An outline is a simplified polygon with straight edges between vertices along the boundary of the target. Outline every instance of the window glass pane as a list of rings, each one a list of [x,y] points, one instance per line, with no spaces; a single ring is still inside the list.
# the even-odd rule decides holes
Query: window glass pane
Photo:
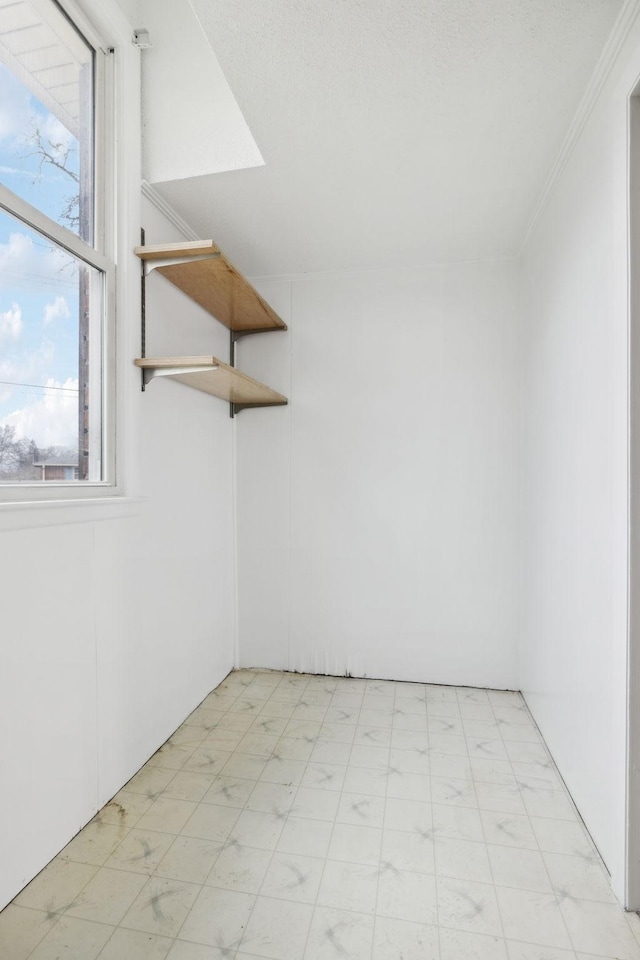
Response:
[[[52,0],[0,0],[0,182],[51,218],[93,245],[93,50],[79,34]]]
[[[104,275],[12,218],[0,212],[0,483],[102,479],[102,328]]]

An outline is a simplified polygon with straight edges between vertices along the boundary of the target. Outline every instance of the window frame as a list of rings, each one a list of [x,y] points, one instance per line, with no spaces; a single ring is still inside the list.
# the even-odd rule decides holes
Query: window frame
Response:
[[[94,242],[92,246],[68,229],[53,220],[0,183],[0,209],[52,242],[82,262],[98,270],[103,278],[100,356],[101,360],[101,446],[102,480],[0,482],[0,507],[5,505],[60,501],[68,502],[100,499],[120,495],[119,479],[116,473],[116,253],[117,145],[115,100],[116,82],[114,48],[106,43],[76,0],[51,0],[94,51],[93,102],[93,184]]]

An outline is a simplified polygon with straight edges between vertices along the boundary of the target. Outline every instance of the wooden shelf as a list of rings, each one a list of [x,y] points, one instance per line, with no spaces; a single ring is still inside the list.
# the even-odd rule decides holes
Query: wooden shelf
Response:
[[[155,269],[231,330],[239,333],[264,332],[272,330],[287,330],[286,325],[243,276],[227,259],[212,240],[140,246],[134,252],[145,264],[146,273]]]
[[[196,356],[194,357],[169,357],[136,359],[135,364],[143,370],[145,375],[145,383],[158,376],[169,377],[187,385],[229,402],[234,406],[236,412],[244,407],[287,405],[287,398],[213,356]]]

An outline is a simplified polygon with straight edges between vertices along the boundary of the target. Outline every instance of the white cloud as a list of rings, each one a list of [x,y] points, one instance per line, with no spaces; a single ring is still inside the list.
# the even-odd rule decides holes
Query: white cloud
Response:
[[[44,383],[48,377],[50,370],[55,358],[55,346],[53,342],[47,339],[43,339],[37,349],[25,353],[18,358],[0,355],[0,379],[19,383],[26,382]]]
[[[62,296],[58,296],[52,303],[47,303],[44,309],[43,320],[45,325],[48,325],[59,319],[68,319],[70,316],[70,310],[66,298]]]
[[[22,87],[5,66],[0,63],[0,140],[19,141],[23,139],[26,131],[30,130],[33,112],[30,106],[28,91]]]
[[[6,356],[7,350],[0,354],[0,404],[7,405],[25,383],[42,384],[47,383],[55,356],[55,345],[49,340],[43,339],[37,349],[22,353],[17,357]]]
[[[0,165],[0,174],[2,174],[24,178],[33,179],[33,175],[31,172],[22,170],[17,168],[5,165]]]
[[[66,152],[73,146],[76,141],[74,136],[59,120],[53,113],[47,113],[44,117],[40,116],[37,119],[40,132],[44,139],[48,141],[54,149],[54,155],[57,155],[56,159],[63,158]]]
[[[78,274],[78,265],[76,260],[59,248],[33,239],[28,233],[16,231],[11,233],[7,243],[0,243],[0,288],[8,288],[14,291],[20,287],[32,291],[50,290],[53,294],[63,290],[70,295],[77,290]]]
[[[13,303],[11,308],[4,312],[0,312],[0,345],[8,341],[16,341],[20,338],[23,328],[21,307],[16,303]]]
[[[78,436],[78,380],[69,378],[62,383],[50,377],[46,383],[44,396],[4,417],[0,422],[1,426],[8,425],[16,427],[16,436],[33,439],[39,447],[56,446],[76,446]]]
[[[44,109],[35,109],[29,91],[15,75],[4,64],[0,63],[0,140],[6,141],[16,150],[22,150],[35,144],[36,128],[45,140],[49,141],[54,146],[58,146],[62,152],[73,146],[75,140],[74,136],[58,119],[53,113]]]

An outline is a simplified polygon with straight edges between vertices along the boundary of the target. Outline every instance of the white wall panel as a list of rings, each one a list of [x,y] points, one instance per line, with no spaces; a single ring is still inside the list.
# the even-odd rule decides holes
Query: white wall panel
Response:
[[[86,560],[93,552],[91,524],[4,533],[2,537],[2,669],[0,673],[0,726],[2,822],[1,835],[0,904],[4,905],[95,813],[97,797],[97,745],[95,635],[92,627],[95,604],[94,573]]]
[[[510,687],[515,685],[517,501],[517,331],[514,263],[497,263],[302,279],[291,284],[291,409],[242,414],[238,435],[240,650],[242,663],[309,671]],[[264,282],[260,290],[288,302],[281,284]],[[263,374],[258,350],[247,355],[256,375]],[[269,564],[277,556],[277,577]],[[291,484],[290,503],[282,493]]]
[[[237,363],[240,368],[290,398],[290,406],[243,411],[236,419],[236,450],[238,602],[239,653],[243,664],[257,664],[279,669],[289,669],[288,621],[290,602],[290,575],[291,425],[297,404],[291,376],[292,330],[247,337],[240,340],[237,346]],[[291,283],[271,281],[259,285],[260,292],[289,327],[291,322]]]
[[[627,105],[640,68],[640,32],[636,25],[573,151],[523,256],[523,419],[522,494],[523,552],[519,673],[526,699],[611,874],[615,891],[625,903],[625,839],[627,595]]]
[[[44,866],[147,759],[233,666],[235,626],[232,424],[225,404],[174,382],[154,381],[143,395],[137,378],[131,396],[120,396],[120,408],[137,435],[128,439],[138,461],[135,472],[142,499],[126,518],[3,532],[0,560],[3,659],[0,674],[0,757],[3,822],[6,833],[0,840],[0,907]],[[227,357],[228,335],[223,328],[158,275],[148,280],[148,350],[193,354],[211,352]],[[173,228],[145,201],[143,215],[148,243],[179,240]]]
[[[139,517],[96,527],[96,562],[100,568],[100,583],[109,584],[120,601],[114,612],[107,592],[101,593],[102,611],[97,625],[101,772],[100,803],[104,803],[159,745],[233,666],[234,633],[233,502],[232,430],[227,404],[172,381],[154,380],[141,395],[141,474],[144,499]],[[217,353],[226,358],[228,331],[160,276],[153,274],[147,280],[147,355]],[[145,200],[142,217],[148,243],[178,240],[175,229]]]

